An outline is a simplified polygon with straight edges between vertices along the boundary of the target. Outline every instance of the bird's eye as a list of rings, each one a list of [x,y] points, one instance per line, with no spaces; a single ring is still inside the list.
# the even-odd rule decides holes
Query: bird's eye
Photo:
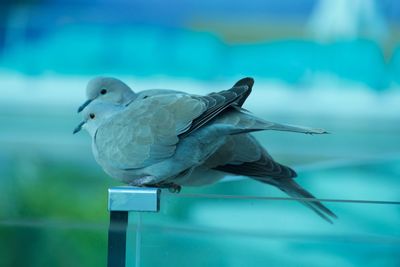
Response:
[[[106,89],[101,89],[100,94],[104,95],[108,92],[107,91]]]
[[[93,119],[95,118],[95,114],[94,113],[90,113],[89,116],[92,120]]]

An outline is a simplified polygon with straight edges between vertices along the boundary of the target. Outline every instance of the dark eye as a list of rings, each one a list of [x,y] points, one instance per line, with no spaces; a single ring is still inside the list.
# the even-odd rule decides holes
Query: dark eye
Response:
[[[143,96],[143,99],[145,99],[149,96]]]
[[[108,92],[107,91],[106,89],[101,89],[100,94],[104,95]]]
[[[95,114],[94,113],[90,113],[89,116],[92,120],[93,119],[95,118]]]

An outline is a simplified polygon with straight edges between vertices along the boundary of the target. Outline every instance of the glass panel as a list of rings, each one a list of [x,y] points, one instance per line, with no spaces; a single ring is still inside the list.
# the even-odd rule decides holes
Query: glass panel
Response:
[[[127,235],[126,242],[126,267],[140,266],[141,254],[141,216],[142,216],[141,212],[129,212],[128,221]]]
[[[395,182],[398,172],[398,162],[390,160],[370,165],[324,170],[303,173],[298,182],[313,193],[324,199],[332,199],[323,203],[339,216],[331,225],[300,204],[295,201],[289,200],[269,186],[249,180],[221,183],[205,188],[184,189],[179,195],[164,191],[161,195],[161,213],[142,213],[139,218],[135,213],[135,223],[140,222],[140,241],[136,251],[132,247],[127,257],[140,254],[135,266],[266,266],[343,266],[398,266],[400,249],[400,227],[399,190]],[[257,192],[258,197],[243,195],[243,192]],[[352,199],[373,201],[351,202]],[[386,203],[381,200],[389,200],[394,201]],[[220,194],[222,187],[224,195]]]

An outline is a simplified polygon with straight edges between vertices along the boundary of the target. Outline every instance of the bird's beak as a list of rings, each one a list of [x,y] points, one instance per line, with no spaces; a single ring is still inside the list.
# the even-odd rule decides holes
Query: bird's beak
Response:
[[[73,134],[74,134],[78,133],[82,128],[82,126],[87,122],[83,121],[74,129]]]
[[[85,107],[89,105],[94,99],[89,99],[87,100],[79,107],[77,112],[79,113],[85,109]]]

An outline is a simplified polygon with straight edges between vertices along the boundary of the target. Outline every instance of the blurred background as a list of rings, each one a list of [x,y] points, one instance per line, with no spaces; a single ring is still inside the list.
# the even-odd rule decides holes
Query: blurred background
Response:
[[[328,129],[330,135],[312,136],[280,132],[264,132],[255,134],[276,160],[297,169],[299,183],[319,198],[347,200],[400,201],[400,2],[395,0],[253,0],[243,1],[209,0],[198,1],[122,0],[78,0],[66,2],[59,0],[20,0],[0,2],[0,266],[106,266],[108,214],[107,209],[107,188],[118,184],[106,175],[95,162],[91,153],[90,140],[88,134],[71,135],[80,118],[75,109],[85,100],[85,85],[93,76],[110,75],[122,79],[136,91],[152,88],[168,88],[203,94],[230,88],[240,77],[255,77],[254,91],[244,106],[263,119]],[[229,176],[227,181],[199,188],[184,188],[181,195],[165,194],[161,204],[161,213],[143,215],[143,266],[258,266],[350,266],[400,266],[400,207],[394,203],[378,204],[339,202],[325,202],[340,218],[331,226],[303,207],[291,201],[254,200],[250,196],[285,196],[277,190],[250,180],[229,181]],[[224,194],[245,197],[238,199],[225,199]]]

